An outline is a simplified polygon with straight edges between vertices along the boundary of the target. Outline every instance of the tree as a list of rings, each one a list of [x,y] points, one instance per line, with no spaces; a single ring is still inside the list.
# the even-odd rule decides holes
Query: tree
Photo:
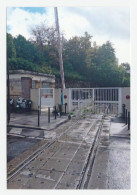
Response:
[[[13,38],[11,34],[7,33],[7,57],[10,58],[16,58],[16,51],[14,43]]]
[[[36,63],[39,65],[43,65],[42,64],[44,61],[44,59],[41,53],[37,47],[29,41],[25,39],[22,35],[20,35],[16,38],[14,38],[14,42],[16,50],[17,58],[21,58],[27,60],[31,62]]]
[[[130,67],[129,63],[121,63],[121,65],[125,70],[128,74],[130,71]]]
[[[37,25],[31,29],[31,33],[32,35],[30,41],[38,46],[39,46],[39,48],[43,51],[45,45],[48,46],[57,46],[57,39],[56,32],[55,28],[51,27],[49,27],[44,23],[39,24],[41,25]]]
[[[63,37],[62,41],[63,47],[62,51],[63,53],[63,58],[65,77],[71,79],[75,79],[87,81],[91,82],[92,87],[126,87],[130,86],[130,65],[127,63],[123,63],[119,66],[118,66],[115,54],[115,50],[111,42],[108,41],[99,47],[95,42],[91,44],[92,36],[86,32],[83,36],[75,36],[68,40]],[[34,31],[36,36],[32,37],[30,40],[26,40],[26,38],[21,35],[13,38],[11,34],[7,34],[7,55],[10,69],[20,69],[36,71],[45,73],[54,74],[59,77],[60,73],[59,62],[57,47],[56,36],[54,29],[49,28],[47,30],[45,26],[41,26],[41,27],[34,29],[38,31]]]
[[[69,62],[73,67],[74,69],[74,71],[76,71],[80,74],[86,75],[86,71],[88,66],[90,66],[91,60],[90,56],[91,44],[90,40],[92,36],[91,36],[87,33],[85,33],[85,35],[81,37],[76,36],[72,38],[68,41],[66,42],[64,46],[65,48],[65,55],[66,55]]]

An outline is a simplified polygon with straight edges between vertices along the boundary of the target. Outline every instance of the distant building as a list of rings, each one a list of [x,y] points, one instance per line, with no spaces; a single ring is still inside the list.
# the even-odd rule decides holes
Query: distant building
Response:
[[[38,88],[55,88],[55,75],[51,75],[47,74],[34,72],[23,70],[11,70],[9,71],[10,89],[10,97],[16,99],[19,97],[22,97],[26,99],[30,99],[30,92],[31,88],[37,89]]]

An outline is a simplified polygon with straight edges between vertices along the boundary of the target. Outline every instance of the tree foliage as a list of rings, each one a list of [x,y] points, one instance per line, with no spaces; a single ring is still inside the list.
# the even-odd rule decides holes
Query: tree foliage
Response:
[[[63,50],[62,48],[63,55],[63,59],[65,78],[81,80],[86,81],[90,81],[93,87],[125,87],[130,86],[130,65],[127,63],[123,63],[120,65],[117,64],[117,60],[115,55],[115,51],[111,42],[108,41],[99,47],[94,41],[92,44],[92,36],[86,32],[83,36],[75,36],[68,40],[66,40],[62,35],[62,40]],[[60,72],[58,52],[57,47],[57,39],[55,29],[47,27],[43,24],[39,25],[41,26],[37,26],[32,29],[32,34],[31,39],[27,40],[21,35],[16,36],[18,37],[13,37],[9,34],[7,34],[7,55],[10,69],[21,69],[53,74],[60,77]]]

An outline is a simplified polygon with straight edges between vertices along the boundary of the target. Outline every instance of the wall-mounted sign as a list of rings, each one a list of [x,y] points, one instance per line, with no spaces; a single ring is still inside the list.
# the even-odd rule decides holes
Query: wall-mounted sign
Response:
[[[130,99],[130,95],[126,95],[126,99]]]

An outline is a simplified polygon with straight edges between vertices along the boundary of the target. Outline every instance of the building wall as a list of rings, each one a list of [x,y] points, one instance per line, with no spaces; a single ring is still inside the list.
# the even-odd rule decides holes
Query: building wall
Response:
[[[31,93],[30,89],[34,87],[35,88],[42,88],[44,85],[47,88],[54,88],[55,86],[55,77],[54,75],[50,75],[41,73],[37,73],[29,71],[19,70],[15,70],[11,71],[10,69],[10,76],[9,74],[10,84],[10,97],[16,100],[18,97],[22,97],[26,99],[31,99]]]
[[[16,99],[20,96],[22,96],[22,90],[21,79],[17,78],[10,78],[10,97],[14,99]]]

